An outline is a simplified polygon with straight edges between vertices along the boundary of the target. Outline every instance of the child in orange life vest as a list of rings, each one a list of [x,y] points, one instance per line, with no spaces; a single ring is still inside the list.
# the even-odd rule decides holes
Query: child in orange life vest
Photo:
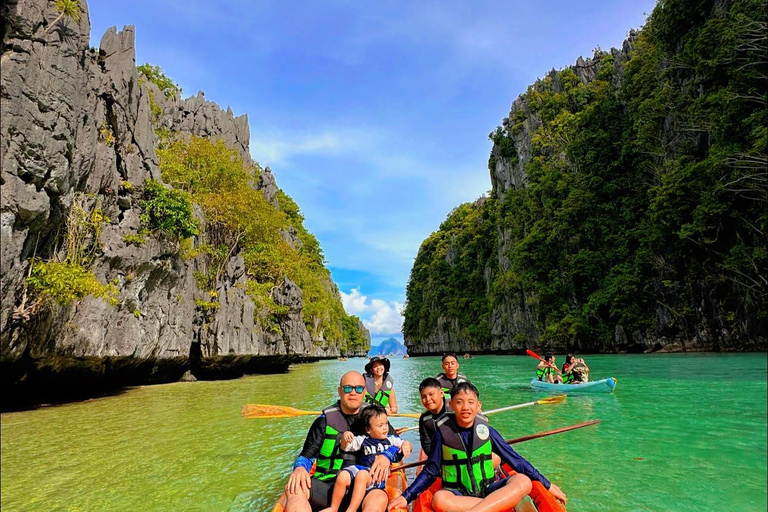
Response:
[[[556,499],[566,502],[566,497],[559,487],[551,483],[528,462],[509,446],[495,429],[489,426],[486,419],[477,415],[482,405],[477,388],[469,382],[456,384],[451,393],[451,404],[455,413],[446,415],[440,420],[432,442],[429,458],[423,470],[412,484],[401,495],[390,502],[388,509],[403,508],[431,486],[438,476],[443,475],[443,488],[434,495],[432,505],[434,509],[446,512],[455,512],[481,509],[485,512],[499,512],[511,510],[531,491],[531,479],[540,481]],[[502,461],[510,465],[518,473],[499,481],[493,481],[493,472],[484,465],[491,460],[487,450],[500,455]],[[458,460],[443,460],[444,450],[456,452],[462,451],[477,462],[470,464],[457,464]],[[473,472],[466,478],[462,477],[467,470]],[[481,474],[475,473],[476,467]],[[454,481],[448,482],[450,476]]]
[[[371,404],[361,412],[361,422],[368,434],[355,436],[349,431],[344,433],[340,445],[342,450],[349,452],[357,452],[357,465],[344,467],[338,474],[334,486],[330,507],[320,512],[337,512],[350,485],[354,482],[347,512],[357,511],[367,491],[373,488],[384,488],[386,482],[382,482],[376,486],[372,485],[372,481],[369,470],[376,456],[384,454],[393,462],[400,451],[405,458],[409,456],[412,450],[411,444],[396,435],[389,435],[389,424],[386,410],[378,404]]]

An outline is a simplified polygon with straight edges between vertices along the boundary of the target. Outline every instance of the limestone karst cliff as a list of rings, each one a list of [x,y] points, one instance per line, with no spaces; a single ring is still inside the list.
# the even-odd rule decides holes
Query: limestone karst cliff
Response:
[[[766,251],[768,227],[768,189],[765,185],[768,78],[759,69],[767,57],[765,30],[768,19],[765,3],[752,0],[691,2],[662,0],[639,32],[632,31],[621,50],[600,51],[566,69],[551,72],[514,101],[501,126],[490,134],[493,146],[489,160],[492,195],[457,207],[420,248],[408,285],[403,334],[410,355],[473,351],[521,352],[530,347],[560,351],[629,352],[708,350],[765,350],[768,343],[768,255]]]
[[[188,240],[148,230],[142,218],[147,180],[164,183],[157,148],[163,138],[194,137],[223,141],[254,177],[252,186],[263,194],[281,223],[280,235],[292,249],[300,253],[304,230],[296,206],[277,187],[273,173],[250,160],[248,116],[238,116],[205,99],[202,92],[184,100],[166,95],[137,71],[134,48],[135,28],[109,29],[97,49],[89,47],[90,27],[86,2],[81,0],[79,21],[65,16],[58,21],[54,3],[46,0],[18,0],[3,4],[2,101],[1,145],[2,155],[1,267],[2,307],[0,346],[4,365],[13,365],[18,378],[43,358],[94,358],[100,372],[108,371],[98,358],[112,358],[137,367],[141,361],[175,361],[166,380],[189,367],[189,363],[215,357],[237,359],[242,365],[229,373],[252,371],[259,365],[245,356],[325,357],[366,354],[371,338],[360,321],[343,313],[338,291],[320,260],[316,270],[329,306],[307,312],[304,289],[285,275],[274,280],[265,299],[274,307],[266,319],[248,292],[250,280],[257,278],[245,262],[242,245],[231,243],[223,259],[215,260],[217,271],[202,289],[199,276],[209,274],[216,256],[201,250],[215,243],[227,243],[226,229],[210,230],[202,207],[194,205],[198,234]],[[102,299],[91,294],[43,307],[29,286],[31,262],[71,262],[73,241],[86,254],[89,284],[110,287]],[[264,359],[260,370],[285,368],[291,357]],[[284,214],[287,200],[296,211]],[[81,212],[80,225],[73,216]],[[3,385],[15,386],[12,378]]]

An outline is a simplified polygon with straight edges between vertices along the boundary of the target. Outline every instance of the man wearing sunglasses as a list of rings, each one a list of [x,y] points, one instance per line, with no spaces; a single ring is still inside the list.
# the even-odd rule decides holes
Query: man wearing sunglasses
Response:
[[[364,405],[365,381],[360,372],[350,371],[342,376],[338,389],[339,399],[335,404],[323,410],[323,414],[316,419],[310,428],[303,448],[295,463],[284,492],[286,512],[316,512],[329,506],[336,476],[341,468],[355,463],[355,455],[340,450],[340,441],[344,433],[353,430],[352,426],[358,419]],[[392,453],[386,451],[377,457],[369,470],[374,483],[385,481],[389,475],[390,462],[394,461],[399,450],[394,449]],[[384,512],[388,502],[386,491],[379,489],[372,489],[365,497],[362,504],[362,512]],[[313,460],[317,460],[315,474],[310,477],[309,472],[312,466]]]

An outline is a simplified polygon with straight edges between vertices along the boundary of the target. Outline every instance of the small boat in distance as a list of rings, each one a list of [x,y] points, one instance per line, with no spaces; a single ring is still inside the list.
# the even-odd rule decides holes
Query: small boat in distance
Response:
[[[341,356],[339,356],[338,359],[340,361],[347,361],[347,357]]]
[[[614,391],[617,381],[615,377],[611,377],[606,379],[573,384],[560,384],[544,382],[535,378],[531,381],[531,385],[535,390],[563,393],[567,394],[576,393],[611,393]]]

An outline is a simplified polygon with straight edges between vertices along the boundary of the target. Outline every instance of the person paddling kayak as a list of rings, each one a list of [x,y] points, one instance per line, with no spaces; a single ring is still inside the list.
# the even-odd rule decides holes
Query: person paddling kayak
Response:
[[[538,380],[541,381],[551,383],[562,383],[563,381],[562,377],[557,372],[557,367],[554,354],[549,353],[545,353],[544,360],[539,362],[536,373]]]
[[[285,512],[301,512],[318,511],[330,506],[335,479],[343,467],[355,464],[355,455],[340,450],[340,441],[345,434],[353,430],[365,405],[363,401],[365,386],[365,380],[359,372],[351,371],[342,376],[338,389],[339,401],[323,410],[323,414],[313,422],[300,455],[295,461],[293,470],[289,477],[284,494]],[[386,492],[380,489],[370,489],[362,502],[363,512],[383,512],[388,499]],[[390,459],[384,455],[377,455],[370,467],[370,477],[375,484],[386,480],[390,471]],[[310,477],[309,472],[316,458],[316,473]]]
[[[448,512],[466,511],[479,506],[486,512],[499,512],[512,510],[532,489],[531,480],[538,480],[557,499],[566,502],[567,498],[557,485],[551,483],[528,462],[511,448],[496,430],[489,426],[486,418],[478,413],[482,405],[477,388],[469,382],[456,384],[452,391],[451,405],[455,412],[446,414],[438,422],[427,463],[414,482],[398,497],[389,502],[388,509],[403,508],[431,486],[438,476],[442,478],[442,489],[435,493],[432,502],[433,509]],[[511,466],[517,473],[496,482],[492,461],[492,453],[499,454],[503,462]]]
[[[365,374],[364,374],[366,390],[365,395],[365,402],[371,404],[378,404],[385,408],[387,414],[395,414],[399,411],[394,386],[394,380],[389,374],[391,364],[387,357],[381,356],[373,356],[365,366]]]

